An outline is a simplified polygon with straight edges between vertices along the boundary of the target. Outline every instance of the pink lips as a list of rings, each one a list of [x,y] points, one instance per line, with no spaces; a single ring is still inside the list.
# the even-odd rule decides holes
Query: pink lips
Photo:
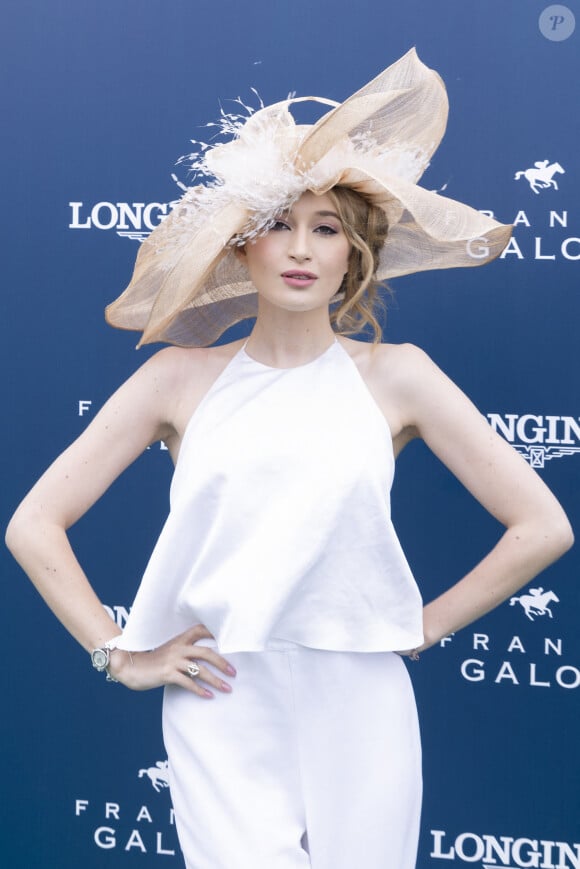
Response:
[[[285,281],[289,286],[296,287],[306,287],[311,285],[317,278],[317,276],[311,272],[299,270],[291,270],[283,273],[282,276]]]

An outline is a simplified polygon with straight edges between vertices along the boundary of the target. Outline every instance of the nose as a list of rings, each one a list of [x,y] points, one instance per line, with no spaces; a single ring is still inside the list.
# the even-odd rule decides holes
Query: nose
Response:
[[[311,253],[309,241],[309,234],[307,229],[296,227],[289,235],[289,241],[288,254],[291,259],[297,262],[304,262],[311,260]]]

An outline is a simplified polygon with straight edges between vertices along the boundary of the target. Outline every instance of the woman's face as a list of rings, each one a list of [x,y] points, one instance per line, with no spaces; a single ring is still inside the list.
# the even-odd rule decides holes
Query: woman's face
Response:
[[[260,297],[269,303],[290,311],[305,311],[327,306],[339,289],[347,269],[351,246],[346,236],[335,207],[329,196],[305,192],[289,211],[282,214],[266,234],[246,244],[239,254],[244,260]]]

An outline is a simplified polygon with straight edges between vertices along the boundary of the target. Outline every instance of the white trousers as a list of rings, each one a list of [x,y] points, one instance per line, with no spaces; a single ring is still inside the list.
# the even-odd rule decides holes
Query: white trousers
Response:
[[[231,695],[219,694],[207,701],[180,688],[166,687],[164,696],[163,725],[170,770],[170,783],[178,835],[188,869],[350,869],[415,869],[421,798],[420,744],[415,703],[405,664],[395,653],[348,653],[316,650],[282,643],[279,650],[227,654],[237,671]]]

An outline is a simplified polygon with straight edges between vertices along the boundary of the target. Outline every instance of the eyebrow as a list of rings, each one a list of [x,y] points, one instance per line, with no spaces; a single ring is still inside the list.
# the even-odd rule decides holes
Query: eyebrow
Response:
[[[338,213],[330,210],[321,210],[314,213],[314,217],[332,217],[336,219],[340,222],[341,219]],[[292,212],[292,208],[280,213],[279,217],[291,216]]]
[[[316,216],[326,217],[327,216],[333,217],[340,220],[339,216],[336,212],[332,211],[318,211],[317,213],[316,211]]]

